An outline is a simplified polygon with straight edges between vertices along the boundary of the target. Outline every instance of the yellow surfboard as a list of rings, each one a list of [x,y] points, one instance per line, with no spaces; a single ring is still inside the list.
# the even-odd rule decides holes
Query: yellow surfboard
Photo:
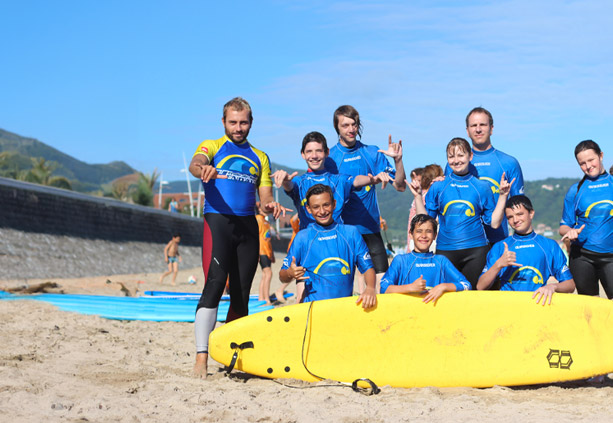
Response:
[[[359,378],[368,378],[379,386],[410,387],[432,386],[445,387],[462,386],[475,387],[506,386],[567,381],[613,372],[613,302],[601,298],[556,293],[550,306],[537,305],[528,292],[471,292],[446,293],[434,304],[424,304],[419,296],[396,294],[378,295],[378,305],[373,309],[366,311],[356,304],[356,297],[313,302],[279,308],[241,318],[211,332],[209,351],[214,360],[229,366],[235,351],[238,357],[235,368],[251,374],[272,378],[294,378],[310,381],[329,379],[350,383]]]

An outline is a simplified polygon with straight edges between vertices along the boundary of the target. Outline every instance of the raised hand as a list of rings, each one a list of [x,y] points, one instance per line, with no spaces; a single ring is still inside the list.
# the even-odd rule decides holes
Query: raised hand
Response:
[[[308,276],[304,276],[306,270],[304,267],[296,265],[296,261],[295,257],[292,257],[292,261],[288,270],[289,275],[298,282],[301,282],[309,278]]]
[[[369,173],[368,176],[371,180],[371,184],[375,185],[376,184],[381,183],[381,188],[384,190],[388,182],[394,182],[394,179],[386,172],[382,172],[374,176],[373,175]]]
[[[510,191],[512,185],[516,179],[515,177],[511,182],[506,181],[505,172],[503,172],[500,183],[499,188],[499,193],[501,196],[505,196],[509,195]]]
[[[504,246],[504,251],[502,255],[496,262],[496,263],[500,268],[504,268],[510,266],[514,266],[521,267],[522,265],[516,262],[516,254],[514,251],[510,251],[506,242],[503,242]]]
[[[287,211],[288,212],[292,212],[294,210],[287,208],[283,207],[280,203],[273,201],[270,202],[265,204],[263,207],[264,210],[269,213],[272,213],[274,218],[276,219],[281,215],[285,216]]]
[[[561,239],[563,242],[566,238],[567,239],[571,241],[578,239],[579,235],[585,227],[585,224],[578,228],[574,228],[569,230]]]
[[[394,160],[398,160],[402,159],[403,151],[402,146],[402,142],[400,139],[398,143],[393,143],[391,134],[389,135],[388,144],[388,149],[386,150],[377,150],[380,152],[389,157],[393,158]]]
[[[411,192],[415,197],[419,196],[421,197],[423,191],[420,182],[416,180],[413,180],[410,182],[405,179],[405,183],[408,185]]]
[[[423,275],[420,275],[420,277],[414,281],[411,285],[413,286],[414,290],[414,292],[421,292],[426,290],[426,281],[423,277]]]
[[[281,188],[284,182],[288,182],[296,176],[297,176],[298,172],[299,171],[296,171],[290,175],[289,173],[284,170],[279,169],[271,175],[274,181],[277,188]]]

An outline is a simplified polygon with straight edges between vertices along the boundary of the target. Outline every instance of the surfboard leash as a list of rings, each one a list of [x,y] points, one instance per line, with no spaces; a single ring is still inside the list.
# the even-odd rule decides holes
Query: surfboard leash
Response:
[[[229,375],[233,369],[236,364],[238,357],[240,351],[247,348],[254,348],[254,345],[252,341],[247,341],[240,344],[240,345],[234,342],[232,342],[230,346],[234,351],[233,356],[231,362],[227,368],[226,371],[226,376],[230,376]]]
[[[380,393],[380,388],[371,380],[367,378],[359,378],[350,383],[336,381],[344,387],[351,387],[354,391],[368,396]],[[301,351],[301,358],[303,366],[308,373],[317,379],[324,380],[325,378],[315,374],[307,367],[305,360],[305,353],[306,339],[313,306],[316,301],[311,301],[308,309],[306,322]],[[368,384],[370,388],[363,388],[358,386],[358,382],[364,382]]]

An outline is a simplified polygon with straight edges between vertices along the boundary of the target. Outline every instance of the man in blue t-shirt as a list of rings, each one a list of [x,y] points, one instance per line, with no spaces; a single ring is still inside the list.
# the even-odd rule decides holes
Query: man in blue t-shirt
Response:
[[[435,301],[446,292],[470,290],[471,284],[453,265],[444,255],[436,255],[430,252],[430,248],[437,234],[437,223],[434,218],[426,214],[417,214],[411,222],[410,235],[414,242],[414,249],[411,253],[399,255],[394,258],[390,267],[381,280],[381,293],[427,293],[422,301],[426,302]]]
[[[539,303],[543,298],[543,304],[550,303],[554,292],[572,293],[575,289],[575,283],[566,263],[566,258],[561,248],[554,240],[538,235],[533,231],[532,222],[535,212],[529,199],[523,195],[518,195],[510,198],[507,202],[505,208],[505,213],[510,225],[514,230],[514,234],[495,244],[488,254],[485,268],[477,283],[477,289],[482,290],[488,289],[497,278],[501,282],[501,291],[534,291],[533,297]],[[559,283],[547,284],[547,281],[552,275]]]
[[[394,143],[389,135],[388,150],[380,150],[377,146],[365,145],[360,141],[362,130],[359,114],[355,108],[348,105],[338,107],[334,114],[333,121],[335,129],[339,137],[339,142],[330,151],[329,159],[326,163],[326,168],[332,173],[355,175],[380,175],[384,173],[388,174],[393,180],[392,186],[399,191],[406,190],[405,173],[402,158],[402,142]],[[370,185],[353,192],[342,213],[344,224],[356,226],[362,235],[370,252],[378,280],[388,268],[387,253],[380,232],[380,216],[375,187]],[[392,158],[394,162],[394,167],[389,162],[385,156]]]
[[[472,142],[473,157],[469,171],[475,176],[484,181],[488,182],[493,193],[498,199],[499,182],[504,172],[508,181],[515,179],[509,196],[524,194],[524,183],[522,171],[518,161],[513,157],[494,148],[491,142],[491,136],[494,128],[492,114],[483,107],[476,107],[471,110],[466,117],[466,131]],[[505,219],[497,230],[485,225],[486,235],[491,245],[502,240],[508,236],[508,226]],[[447,166],[445,174],[449,174],[450,170]]]
[[[335,222],[333,218],[335,203],[331,186],[318,184],[311,187],[306,194],[306,208],[316,221],[305,229],[298,232],[283,263],[279,276],[280,282],[287,283],[296,280],[298,297],[299,302],[306,302],[351,296],[353,292],[354,271],[356,267],[363,273],[366,281],[366,287],[357,300],[366,309],[376,306],[375,274],[367,247],[356,228],[351,226]]]
[[[326,138],[320,132],[314,131],[305,135],[302,142],[301,155],[307,164],[308,170],[304,175],[296,176],[298,172],[291,174],[284,170],[277,170],[272,176],[277,187],[283,187],[284,191],[292,200],[298,211],[300,224],[300,229],[304,229],[315,221],[306,208],[306,194],[309,188],[317,184],[323,184],[331,187],[336,204],[333,215],[334,221],[343,223],[341,216],[344,206],[348,201],[352,192],[368,185],[375,185],[381,182],[383,187],[393,179],[385,172],[378,175],[360,175],[332,174],[325,169],[325,161],[329,154]]]

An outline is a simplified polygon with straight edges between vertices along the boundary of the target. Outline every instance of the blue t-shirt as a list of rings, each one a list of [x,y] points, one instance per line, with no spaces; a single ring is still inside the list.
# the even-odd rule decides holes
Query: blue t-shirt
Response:
[[[498,198],[501,178],[504,171],[506,180],[510,182],[515,178],[508,197],[519,195],[524,193],[524,181],[522,171],[518,161],[513,157],[498,150],[493,147],[483,152],[473,150],[473,158],[469,167],[469,173],[488,183],[497,201]],[[505,215],[499,228],[494,229],[487,225],[485,227],[486,235],[491,245],[509,236],[508,225]],[[447,164],[445,171],[446,176],[452,172]]]
[[[593,252],[602,253],[613,253],[613,177],[606,172],[594,179],[585,177],[583,184],[578,188],[579,183],[572,185],[565,197],[562,218],[560,225],[565,225],[574,228],[579,228],[585,224],[585,228],[581,232],[574,244]]]
[[[284,191],[293,201],[299,215],[300,225],[300,229],[306,228],[310,223],[314,223],[315,221],[311,214],[306,210],[306,194],[309,188],[317,184],[323,184],[331,187],[336,201],[336,206],[333,213],[333,218],[335,222],[342,222],[341,215],[343,209],[348,200],[353,189],[354,176],[346,175],[332,174],[326,171],[321,172],[308,172],[302,175],[294,177],[292,181],[294,185],[292,191]]]
[[[437,249],[447,251],[464,249],[484,246],[488,244],[483,224],[491,225],[491,217],[496,205],[493,193],[486,182],[481,181],[470,174],[460,176],[452,173],[443,180],[433,183],[425,197],[425,208],[430,216],[439,218],[440,229],[437,239]]]
[[[381,281],[381,285],[380,292],[384,294],[390,285],[407,285],[412,283],[421,276],[426,280],[426,288],[430,289],[442,283],[453,283],[458,291],[467,290],[471,290],[471,285],[462,273],[460,273],[446,257],[441,255],[436,255],[430,252],[426,253],[420,253],[413,251],[413,252],[396,256]]]
[[[282,269],[289,269],[294,256],[297,265],[306,268],[305,276],[309,278],[305,280],[305,302],[351,296],[353,292],[354,273],[356,265],[362,274],[373,267],[368,249],[356,227],[335,223],[325,228],[315,222],[305,229],[298,232],[282,265]]]
[[[374,176],[382,172],[388,173],[391,177],[395,179],[395,169],[387,159],[385,155],[379,152],[378,146],[365,145],[358,140],[352,148],[343,147],[339,142],[331,149],[325,168],[333,174],[345,174],[354,176],[370,174]],[[361,234],[380,233],[380,214],[377,199],[375,185],[368,185],[358,190],[353,191],[342,213],[342,217],[345,224],[356,226]]]
[[[484,274],[503,255],[505,242],[510,250],[516,253],[516,262],[522,266],[509,266],[501,270],[497,276],[501,282],[501,291],[535,291],[546,284],[548,279],[552,276],[562,282],[573,278],[568,267],[566,258],[561,248],[555,241],[532,232],[527,235],[521,235],[515,234],[507,238],[502,242],[496,243],[488,253]]]

